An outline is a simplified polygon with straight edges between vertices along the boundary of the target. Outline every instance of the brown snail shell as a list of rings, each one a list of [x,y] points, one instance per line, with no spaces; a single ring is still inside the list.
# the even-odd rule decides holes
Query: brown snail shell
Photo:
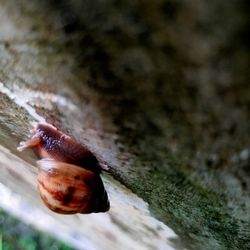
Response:
[[[48,124],[38,124],[36,128],[32,131],[32,137],[28,141],[20,143],[19,151],[31,147],[38,156],[43,159],[37,161],[38,167],[38,191],[43,201],[48,208],[57,213],[65,214],[101,212],[105,212],[109,210],[110,206],[107,193],[102,182],[100,175],[101,168],[95,156],[86,148],[82,145],[76,142],[75,140],[59,131],[54,127]]]
[[[94,173],[78,166],[62,162],[58,162],[50,159],[43,159],[37,162],[38,166],[38,188],[40,195],[46,206],[55,212],[65,214],[81,213],[100,212],[104,212],[109,205],[106,192],[103,187],[102,182],[100,184],[100,178]],[[94,189],[99,189],[102,193],[102,195],[98,197],[94,197],[95,194]],[[99,198],[100,205],[96,204],[94,200]]]

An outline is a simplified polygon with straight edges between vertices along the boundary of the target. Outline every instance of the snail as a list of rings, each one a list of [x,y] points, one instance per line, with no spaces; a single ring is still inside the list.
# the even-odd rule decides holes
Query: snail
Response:
[[[109,210],[110,206],[108,196],[99,173],[105,167],[97,159],[90,150],[67,135],[63,133],[53,126],[49,124],[45,124],[39,123],[32,131],[32,137],[25,142],[21,142],[17,150],[22,151],[27,148],[32,148],[35,154],[41,159],[37,161],[38,169],[38,174],[37,178],[38,182],[38,190],[42,200],[48,208],[55,212],[60,214],[91,213],[105,212]]]

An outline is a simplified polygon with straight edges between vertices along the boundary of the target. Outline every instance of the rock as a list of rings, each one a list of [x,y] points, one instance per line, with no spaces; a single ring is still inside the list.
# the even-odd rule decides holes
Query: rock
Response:
[[[57,225],[76,244],[84,239],[89,249],[149,249],[187,248],[192,249],[249,249],[250,200],[249,193],[249,157],[245,156],[249,146],[249,74],[247,68],[249,61],[249,47],[245,36],[248,25],[246,1],[242,0],[223,3],[205,1],[185,3],[173,1],[142,2],[126,1],[118,3],[111,1],[60,1],[29,2],[23,1],[0,1],[0,35],[1,39],[0,88],[1,107],[0,111],[1,131],[0,135],[2,162],[7,178],[1,178],[3,194],[16,196],[22,195],[21,203],[27,204]],[[30,154],[18,154],[16,147],[19,141],[26,139],[34,123],[45,120],[84,143],[102,160],[110,166],[110,176],[105,175],[105,183],[111,198],[111,212],[101,215],[63,217],[52,214],[43,208],[35,191],[35,157]],[[21,165],[25,176],[10,164],[7,157]],[[79,223],[85,227],[78,226],[75,238],[68,232],[69,228]],[[170,226],[179,235],[180,239],[166,225]],[[17,178],[21,186],[16,188]],[[145,201],[149,204],[150,214]]]

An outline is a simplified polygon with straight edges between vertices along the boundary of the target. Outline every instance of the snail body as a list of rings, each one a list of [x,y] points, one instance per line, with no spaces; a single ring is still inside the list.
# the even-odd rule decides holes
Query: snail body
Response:
[[[27,148],[32,148],[35,153],[41,160],[37,161],[38,169],[38,191],[43,201],[48,208],[57,213],[64,214],[108,212],[110,206],[108,196],[100,176],[101,166],[95,156],[87,148],[80,144],[70,137],[64,134],[51,125],[47,124],[38,124],[36,128],[32,130],[32,135],[30,139],[24,142],[21,142],[17,150],[21,151]]]

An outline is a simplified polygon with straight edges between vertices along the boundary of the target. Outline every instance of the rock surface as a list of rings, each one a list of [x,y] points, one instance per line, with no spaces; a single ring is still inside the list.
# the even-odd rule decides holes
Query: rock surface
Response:
[[[10,189],[4,189],[6,197],[13,192],[32,204],[34,210],[42,213],[60,226],[60,233],[80,224],[75,232],[66,234],[75,240],[84,241],[88,249],[146,249],[188,248],[193,249],[248,249],[250,245],[250,174],[249,170],[250,156],[250,103],[249,70],[249,44],[246,38],[248,23],[247,1],[230,0],[224,3],[200,1],[181,2],[168,0],[164,1],[63,1],[59,4],[55,1],[0,1],[0,105],[1,177],[0,181]],[[40,202],[35,191],[35,157],[31,154],[20,154],[15,150],[19,141],[26,139],[34,123],[46,120],[85,144],[101,159],[109,164],[111,175],[148,203],[151,212],[158,220],[150,215],[144,202],[109,176],[103,176],[111,199],[111,211],[104,215],[62,217],[49,213]],[[180,236],[181,240],[166,225],[170,226]],[[20,169],[10,163],[16,162]]]

